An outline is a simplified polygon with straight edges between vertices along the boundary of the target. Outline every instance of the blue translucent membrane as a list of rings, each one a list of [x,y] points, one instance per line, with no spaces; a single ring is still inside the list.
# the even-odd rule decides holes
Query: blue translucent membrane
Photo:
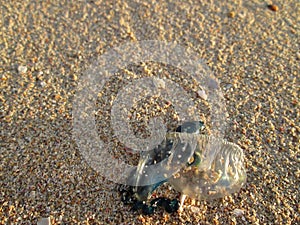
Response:
[[[234,144],[226,141],[222,139],[199,134],[198,130],[192,130],[188,133],[171,132],[167,133],[166,139],[156,148],[150,151],[143,152],[136,172],[133,178],[137,180],[134,189],[137,199],[142,200],[146,200],[153,191],[164,182],[168,182],[180,193],[196,199],[211,199],[220,198],[238,191],[246,181],[246,171],[244,165],[244,156],[241,148]],[[151,183],[151,185],[142,185],[146,183]]]

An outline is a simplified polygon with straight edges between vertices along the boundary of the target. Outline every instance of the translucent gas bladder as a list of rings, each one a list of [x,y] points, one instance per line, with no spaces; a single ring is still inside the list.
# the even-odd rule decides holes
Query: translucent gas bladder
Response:
[[[192,162],[188,164],[170,178],[168,182],[172,184],[177,191],[192,198],[199,199],[207,199],[207,200],[224,197],[238,191],[246,181],[246,171],[244,165],[244,156],[241,148],[235,144],[226,141],[222,139],[211,137],[204,135],[197,135],[197,146],[194,152]]]
[[[190,129],[188,126],[188,129],[176,130],[178,132],[168,132],[164,141],[154,149],[150,151],[143,152],[135,175],[133,176],[136,181],[136,185],[134,189],[137,199],[142,200],[146,200],[153,191],[164,182],[168,182],[178,191],[182,194],[197,199],[211,199],[220,198],[238,191],[245,184],[247,175],[244,165],[244,157],[242,149],[238,145],[229,142],[220,138],[199,134],[198,129]],[[153,166],[159,162],[162,166],[160,170],[155,170]],[[151,185],[143,186],[147,178]],[[192,122],[188,122],[190,126]],[[172,174],[168,173],[172,170]]]

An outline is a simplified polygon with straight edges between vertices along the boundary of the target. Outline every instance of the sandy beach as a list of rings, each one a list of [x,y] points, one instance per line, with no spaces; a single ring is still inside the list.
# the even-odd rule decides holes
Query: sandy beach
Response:
[[[59,1],[14,0],[1,2],[0,65],[0,224],[197,224],[300,224],[300,101],[300,4],[299,0],[277,1],[224,1],[212,0],[200,2],[196,1],[99,1],[95,0]],[[77,89],[87,71],[97,58],[116,46],[130,42],[135,43],[146,40],[153,40],[177,43],[198,54],[219,81],[227,111],[227,123],[224,138],[240,146],[244,152],[247,175],[247,182],[238,193],[211,201],[186,199],[182,212],[170,214],[159,208],[153,215],[144,215],[139,211],[131,211],[131,207],[121,202],[117,184],[104,177],[83,158],[73,134],[73,104]],[[170,78],[187,90],[197,104],[199,111],[209,109],[207,105],[201,103],[191,80],[178,69],[154,62],[143,63],[139,65],[131,65],[118,72],[106,83],[103,91],[98,94],[95,119],[99,137],[111,146],[111,154],[133,164],[137,163],[137,158],[114,142],[112,129],[110,125],[113,101],[123,86],[134,79],[157,76]],[[173,128],[178,117],[171,102],[153,103],[149,100],[137,105],[137,112],[131,112],[134,133],[142,132],[145,127],[134,127],[149,117],[162,113]],[[160,187],[153,195],[169,198],[178,198],[180,194],[167,184]],[[208,124],[208,130],[214,129]]]

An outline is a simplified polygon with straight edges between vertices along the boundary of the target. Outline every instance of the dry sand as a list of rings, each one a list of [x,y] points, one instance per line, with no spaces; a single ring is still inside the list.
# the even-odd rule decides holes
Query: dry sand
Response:
[[[1,126],[0,147],[0,218],[1,224],[35,224],[42,218],[50,217],[51,224],[300,224],[299,186],[300,176],[299,133],[300,35],[300,4],[298,0],[289,0],[284,3],[274,2],[278,7],[268,8],[269,1],[226,1],[210,0],[200,4],[192,1],[120,1],[116,2],[86,1],[25,1],[1,1],[0,66],[0,122]],[[221,83],[230,120],[226,138],[242,147],[245,153],[248,181],[239,193],[212,202],[187,200],[183,213],[168,214],[160,209],[154,216],[146,216],[130,211],[130,206],[124,206],[116,190],[117,185],[103,178],[83,161],[72,135],[72,102],[77,84],[85,70],[95,58],[111,47],[130,41],[152,40],[175,41],[196,51],[207,63]],[[166,197],[179,195],[173,190],[163,187],[167,190],[160,193]],[[103,123],[99,121],[100,130]]]

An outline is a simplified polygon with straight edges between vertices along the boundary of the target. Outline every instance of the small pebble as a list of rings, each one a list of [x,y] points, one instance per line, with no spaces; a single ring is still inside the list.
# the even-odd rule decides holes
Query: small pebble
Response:
[[[280,8],[276,5],[271,4],[267,6],[269,7],[268,8],[273,11],[278,11],[279,9]]]
[[[18,72],[21,73],[26,73],[27,71],[27,67],[22,65],[18,66]]]
[[[232,11],[228,13],[228,17],[233,18],[235,17],[235,12]]]
[[[207,95],[204,90],[200,90],[197,92],[200,97],[204,100],[207,100]]]
[[[37,225],[51,225],[51,222],[50,217],[46,217],[48,218],[41,218],[37,223]]]
[[[41,81],[40,83],[41,87],[45,87],[46,86],[46,82],[45,81]]]
[[[235,216],[240,216],[244,215],[244,210],[239,209],[235,209],[234,208],[233,213]]]

